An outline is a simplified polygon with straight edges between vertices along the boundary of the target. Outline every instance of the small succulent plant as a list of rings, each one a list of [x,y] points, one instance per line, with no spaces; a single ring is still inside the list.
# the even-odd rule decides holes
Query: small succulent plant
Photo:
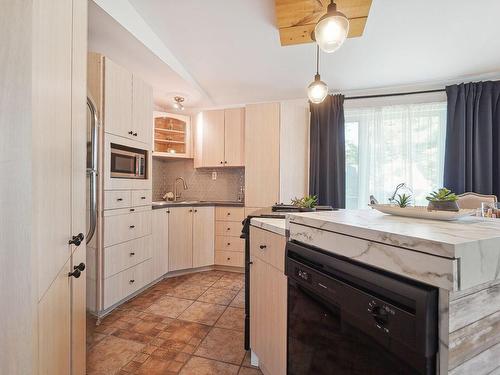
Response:
[[[457,201],[458,197],[453,192],[448,189],[444,187],[436,191],[431,193],[425,198],[430,202],[453,202]]]
[[[291,200],[292,204],[300,208],[313,208],[317,206],[318,199],[316,195],[312,195],[314,196],[306,196],[302,198],[295,198]]]
[[[412,196],[404,193],[402,195],[400,194],[397,195],[397,199],[394,200],[395,203],[401,208],[405,208],[409,206],[410,206]]]

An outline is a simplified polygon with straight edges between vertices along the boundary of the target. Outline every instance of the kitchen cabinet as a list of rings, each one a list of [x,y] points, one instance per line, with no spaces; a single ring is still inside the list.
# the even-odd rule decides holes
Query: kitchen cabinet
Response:
[[[244,217],[244,207],[216,207],[216,223],[215,232],[216,236],[215,247],[215,264],[219,265],[235,267],[244,267],[244,241],[240,237],[242,229],[242,221]]]
[[[287,279],[283,271],[283,263],[285,248],[285,237],[254,227],[250,227],[250,254],[252,263],[250,269],[250,347],[259,359],[259,364],[264,374],[281,375],[286,374],[287,317]]]
[[[197,118],[195,136],[196,141],[195,146],[195,159],[194,164],[196,168],[213,167],[239,167],[244,166],[244,108],[235,108],[233,109],[217,110],[205,111],[198,114]]]
[[[155,111],[153,112],[154,120],[154,146],[153,155],[156,157],[179,158],[192,158],[192,141],[191,118],[188,116]]]
[[[208,266],[214,264],[214,224],[215,216],[213,207],[175,207],[167,209],[170,211],[169,218],[169,271],[173,271]]]
[[[132,124],[133,136],[139,141],[150,145],[152,141],[152,132],[154,124],[153,121],[153,98],[152,87],[135,75],[132,75]]]
[[[91,52],[88,56],[88,84],[89,92],[98,107],[103,127],[106,133],[146,144],[150,148],[152,142],[153,110],[152,87],[140,79],[140,78],[103,55]]]
[[[209,266],[214,264],[214,240],[215,242],[214,228],[215,216],[213,207],[195,207],[193,210],[193,268]]]
[[[277,103],[263,103],[246,105],[245,115],[245,205],[251,211],[258,208],[268,207],[278,202],[289,203],[295,197],[300,197],[308,194],[309,158],[309,108],[306,100],[290,100]]]
[[[193,220],[192,215],[193,211],[193,207],[175,207],[169,209],[169,252],[168,256],[169,260],[169,271],[173,271],[192,268],[193,266]]]
[[[153,281],[161,277],[167,273],[169,269],[169,223],[170,209],[157,209],[153,210],[152,229],[152,249],[153,273]]]

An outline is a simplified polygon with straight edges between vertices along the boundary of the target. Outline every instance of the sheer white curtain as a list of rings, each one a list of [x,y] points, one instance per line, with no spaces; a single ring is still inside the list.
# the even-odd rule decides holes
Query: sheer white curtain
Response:
[[[425,197],[432,190],[442,186],[443,177],[446,122],[446,102],[427,103],[351,108],[345,108],[346,156],[346,208],[366,208],[369,201],[369,196],[374,195],[380,203],[387,203],[395,188],[399,183],[404,182],[412,189],[415,205],[426,205]]]

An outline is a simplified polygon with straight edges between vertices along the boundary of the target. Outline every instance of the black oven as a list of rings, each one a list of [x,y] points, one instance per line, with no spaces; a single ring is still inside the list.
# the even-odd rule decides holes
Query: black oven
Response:
[[[111,178],[143,179],[147,179],[147,150],[139,149],[111,143],[110,168],[110,174]]]
[[[437,289],[429,286],[359,264],[350,260],[293,242],[288,242],[286,250],[286,274],[288,278],[288,328],[287,373],[291,375],[345,375],[390,375],[435,374],[438,342],[437,323]]]

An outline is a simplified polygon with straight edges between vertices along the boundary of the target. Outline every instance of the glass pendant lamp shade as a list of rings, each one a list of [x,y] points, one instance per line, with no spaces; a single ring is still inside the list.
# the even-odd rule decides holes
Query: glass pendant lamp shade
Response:
[[[328,93],[328,86],[320,79],[320,75],[316,73],[315,78],[315,80],[309,85],[307,90],[308,96],[309,99],[312,103],[317,104],[321,103],[326,97]]]
[[[314,29],[314,37],[319,47],[326,53],[331,53],[335,51],[343,44],[347,37],[349,30],[349,21],[347,17],[336,9],[336,4],[332,1],[327,9],[327,13],[322,17],[320,19]]]

